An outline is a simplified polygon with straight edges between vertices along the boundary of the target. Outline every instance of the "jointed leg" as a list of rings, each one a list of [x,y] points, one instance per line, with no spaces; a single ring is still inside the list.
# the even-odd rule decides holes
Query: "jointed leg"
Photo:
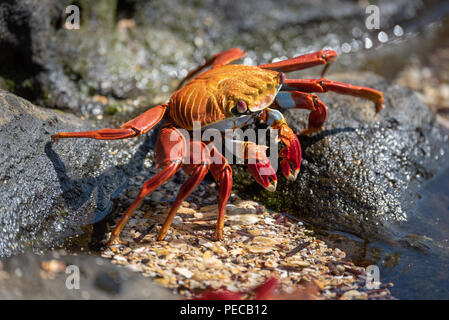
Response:
[[[213,237],[217,240],[223,240],[223,234],[224,222],[226,210],[226,205],[230,196],[232,189],[232,170],[225,157],[218,152],[216,148],[212,147],[211,150],[211,159],[219,159],[219,163],[211,163],[210,167],[210,171],[219,185],[218,200],[218,214],[216,230]]]
[[[303,80],[295,79],[286,79],[281,90],[286,91],[300,91],[309,93],[333,91],[342,94],[351,95],[371,100],[375,103],[377,113],[383,108],[383,96],[381,92],[374,89],[333,81],[332,82],[324,78],[320,79],[307,79]],[[258,67],[273,70],[280,72],[288,72],[300,70],[322,64],[326,65],[322,73],[322,77],[332,61],[337,57],[337,53],[332,50],[322,50],[317,52],[303,55],[282,61],[268,64],[261,65]]]
[[[276,98],[276,102],[280,108],[286,109],[291,108],[306,109],[312,111],[309,115],[308,124],[308,128],[300,132],[300,134],[310,134],[320,129],[325,121],[327,117],[327,111],[326,107],[323,102],[319,99],[317,95],[305,93],[297,91],[291,92],[280,92]]]
[[[383,108],[383,94],[379,91],[371,88],[353,85],[335,81],[331,81],[324,78],[320,79],[286,79],[281,90],[284,91],[298,91],[310,93],[317,92],[325,92],[330,91],[338,93],[367,99],[373,101],[375,104],[376,114]]]
[[[193,165],[195,168],[192,174],[188,179],[181,187],[179,191],[176,199],[170,210],[157,238],[158,241],[164,240],[164,239],[175,216],[184,199],[188,197],[193,190],[199,185],[206,175],[208,171],[208,164],[204,163],[205,164]]]
[[[304,69],[323,64],[325,64],[325,68],[323,70],[322,74],[323,76],[332,61],[337,57],[337,53],[332,50],[320,50],[320,51],[308,54],[303,55],[282,61],[261,65],[258,66],[261,68],[274,70],[280,72],[290,72]]]
[[[148,131],[162,119],[168,107],[165,103],[164,105],[159,105],[148,110],[137,117],[124,124],[118,129],[104,129],[92,131],[80,132],[62,132],[51,136],[52,140],[55,141],[62,138],[89,138],[103,140],[111,140],[122,139],[139,136]]]
[[[161,129],[156,146],[157,164],[163,169],[144,184],[139,194],[128,209],[120,221],[112,232],[111,237],[108,243],[108,246],[112,245],[117,238],[127,222],[134,212],[140,205],[144,198],[168,180],[178,171],[182,164],[183,156],[185,152],[185,140],[182,134],[174,127],[168,126]]]
[[[159,241],[164,240],[164,239],[175,216],[178,210],[182,203],[201,182],[206,175],[209,169],[209,163],[207,157],[205,159],[201,159],[201,164],[185,164],[184,167],[186,172],[191,174],[187,181],[182,185],[174,202],[161,229],[157,239]],[[205,153],[207,156],[208,151],[207,147],[203,143],[196,141],[191,141],[191,149],[194,149],[193,146],[194,143],[199,143],[203,145],[201,149],[203,154],[204,147],[206,149]]]
[[[177,172],[181,165],[181,162],[173,162],[145,183],[136,199],[135,199],[113,231],[112,231],[108,246],[111,246],[119,236],[122,230],[127,222],[134,212],[140,205],[144,198],[168,180]]]

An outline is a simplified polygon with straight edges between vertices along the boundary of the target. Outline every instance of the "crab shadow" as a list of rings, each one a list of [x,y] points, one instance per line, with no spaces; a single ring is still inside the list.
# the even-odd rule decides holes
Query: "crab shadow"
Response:
[[[298,139],[300,140],[301,148],[303,153],[303,157],[306,157],[307,152],[306,154],[307,149],[313,145],[326,137],[336,135],[342,133],[352,132],[356,131],[356,128],[350,127],[347,127],[343,128],[337,128],[329,130],[324,130],[315,134],[309,136],[307,135],[298,135]]]
[[[77,179],[73,178],[68,175],[66,166],[59,155],[53,149],[51,141],[45,144],[45,153],[52,163],[58,179],[62,192],[62,198],[66,205],[74,211],[79,210],[91,197],[96,190],[95,213],[92,223],[96,223],[104,219],[112,210],[113,199],[124,192],[129,185],[131,178],[137,175],[142,175],[146,178],[154,174],[155,169],[144,170],[144,161],[150,150],[154,148],[157,133],[156,129],[153,134],[147,136],[133,155],[128,163],[118,166],[112,166],[104,170],[97,176],[93,176],[87,175]]]
[[[155,169],[151,167],[148,171],[144,169],[144,161],[150,150],[154,148],[159,126],[153,132],[145,138],[131,158],[129,162],[123,165],[109,167],[96,176],[91,175],[87,175],[80,178],[73,178],[68,175],[66,166],[59,155],[54,151],[52,141],[45,144],[45,153],[52,163],[55,171],[62,191],[61,195],[66,205],[74,211],[78,211],[91,197],[96,190],[95,209],[95,215],[92,223],[96,223],[102,220],[112,211],[113,199],[123,193],[127,189],[132,178],[138,175],[142,175],[147,179],[155,173]],[[299,136],[303,152],[312,145],[328,136],[344,132],[351,132],[356,130],[349,127],[323,131],[311,136]]]

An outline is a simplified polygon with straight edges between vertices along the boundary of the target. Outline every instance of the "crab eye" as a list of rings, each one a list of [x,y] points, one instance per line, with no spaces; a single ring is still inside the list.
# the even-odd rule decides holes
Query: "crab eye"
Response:
[[[247,105],[245,101],[241,100],[239,100],[236,105],[236,111],[241,114],[246,112],[247,110]]]
[[[279,84],[281,85],[285,82],[286,78],[285,74],[281,72],[279,75]]]

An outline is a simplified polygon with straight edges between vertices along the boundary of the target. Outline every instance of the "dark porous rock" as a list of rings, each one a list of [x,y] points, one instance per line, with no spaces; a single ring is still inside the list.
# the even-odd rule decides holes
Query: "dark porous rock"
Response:
[[[286,210],[316,225],[329,229],[352,233],[364,239],[391,239],[398,236],[395,227],[408,220],[413,211],[414,204],[419,197],[418,190],[420,184],[435,174],[438,168],[448,161],[449,150],[448,137],[437,124],[435,116],[414,92],[396,85],[391,85],[381,78],[371,74],[353,74],[329,75],[331,79],[374,88],[383,91],[385,99],[385,107],[379,114],[375,115],[373,103],[365,100],[333,93],[320,94],[320,98],[328,107],[328,118],[322,130],[310,136],[300,136],[304,159],[296,182],[289,182],[279,176],[277,191],[272,194],[259,187],[253,195],[275,210]],[[287,110],[285,114],[286,120],[295,131],[299,132],[307,126],[307,113],[299,110]],[[251,178],[238,177],[237,183],[239,190],[254,190],[248,185]]]
[[[0,256],[17,253],[28,247],[39,249],[55,245],[66,236],[75,233],[82,233],[81,227],[103,219],[110,211],[113,204],[112,200],[127,188],[131,177],[139,175],[145,177],[152,174],[145,168],[152,167],[151,152],[154,140],[151,134],[133,139],[114,141],[104,141],[81,139],[67,139],[52,143],[49,135],[62,131],[79,131],[93,129],[93,124],[62,112],[38,107],[25,100],[0,89]]]
[[[126,268],[112,264],[109,260],[95,256],[82,254],[76,255],[70,255],[60,250],[47,253],[43,255],[37,255],[30,252],[17,256],[4,259],[0,261],[0,299],[49,299],[53,300],[66,299],[159,299],[167,300],[178,298],[169,291],[155,284],[151,279],[143,277],[140,273],[136,273]]]
[[[62,66],[59,62],[56,50],[58,44],[53,41],[57,29],[61,29],[62,14],[69,1],[60,1],[46,0],[42,1],[24,0],[17,1],[1,1],[0,6],[0,56],[2,63],[0,67],[0,76],[4,78],[6,84],[2,87],[34,102],[44,103],[49,106],[77,109],[79,99],[76,86],[65,74]]]

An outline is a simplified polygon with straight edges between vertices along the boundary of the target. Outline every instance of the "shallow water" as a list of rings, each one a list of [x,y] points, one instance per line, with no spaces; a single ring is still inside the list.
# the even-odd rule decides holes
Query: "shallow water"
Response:
[[[379,266],[380,276],[379,280],[383,283],[393,282],[394,286],[390,289],[393,295],[400,299],[449,299],[449,165],[434,177],[425,183],[420,190],[421,199],[417,201],[415,209],[410,215],[410,221],[400,227],[401,237],[394,241],[386,242],[376,242],[368,243],[354,236],[338,232],[331,232],[323,237],[334,246],[342,248],[347,252],[347,257],[356,263],[364,266],[375,265]]]
[[[449,299],[449,166],[439,174],[424,185],[420,193],[422,197],[417,203],[415,211],[408,223],[402,227],[408,234],[407,248],[398,249],[393,247],[375,243],[370,244],[369,246],[381,248],[383,252],[382,257],[378,264],[380,268],[382,281],[393,282],[396,286],[391,290],[395,296],[402,299]]]

